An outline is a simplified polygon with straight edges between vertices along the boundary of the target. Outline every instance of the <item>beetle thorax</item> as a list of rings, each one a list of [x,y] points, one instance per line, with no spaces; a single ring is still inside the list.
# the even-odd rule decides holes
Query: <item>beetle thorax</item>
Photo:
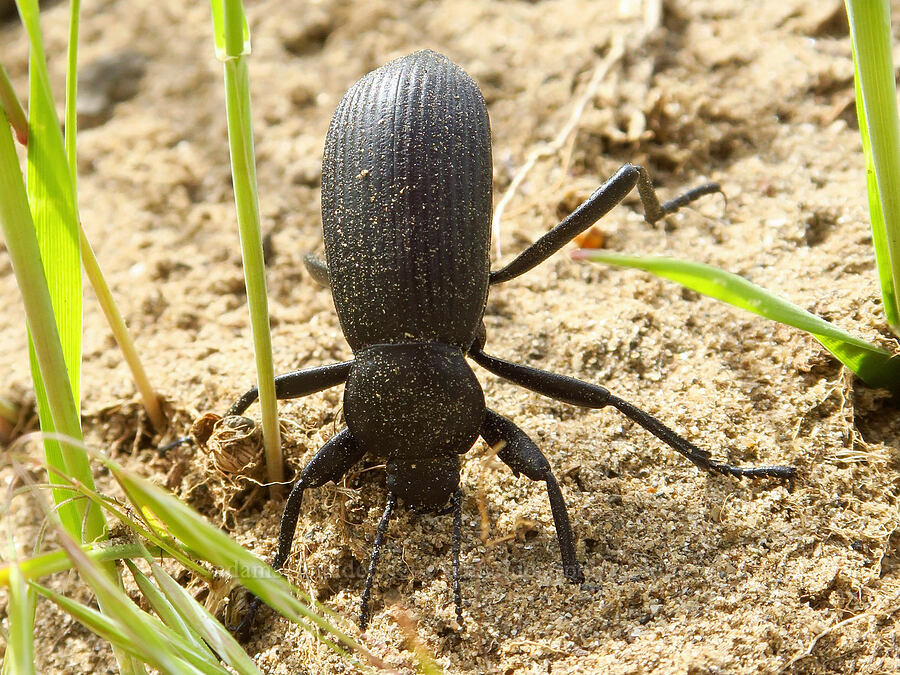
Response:
[[[458,483],[458,464],[456,456],[467,451],[477,438],[485,415],[485,404],[481,387],[459,349],[438,343],[408,343],[374,346],[358,352],[345,387],[344,412],[350,432],[366,452],[388,460],[389,487],[415,506],[433,506],[432,501],[445,503]]]

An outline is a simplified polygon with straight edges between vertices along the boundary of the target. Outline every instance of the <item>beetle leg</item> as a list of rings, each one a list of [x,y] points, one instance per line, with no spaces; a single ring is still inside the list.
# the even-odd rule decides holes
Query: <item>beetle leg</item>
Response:
[[[302,471],[300,477],[294,485],[286,501],[280,525],[278,549],[271,566],[279,572],[289,557],[293,539],[301,508],[303,494],[306,488],[320,487],[331,481],[337,483],[355,463],[363,457],[364,451],[355,440],[348,428],[344,427],[341,431],[326,442],[307,464]],[[249,608],[234,632],[239,638],[244,639],[248,636],[250,626],[261,604],[261,599],[253,597]]]
[[[512,469],[513,473],[517,476],[521,473],[532,480],[546,482],[547,489],[561,554],[563,569],[566,578],[573,583],[580,583],[584,581],[584,575],[576,557],[573,532],[561,491],[548,462],[534,442],[510,420],[488,409],[480,434],[490,446],[496,447],[500,444],[497,456]]]
[[[319,285],[331,289],[326,262],[317,256],[311,253],[304,256],[304,264],[309,274]]]
[[[452,546],[453,564],[454,599],[456,610],[457,620],[461,628],[463,627],[462,602],[460,575],[461,532],[462,524],[462,490],[457,490],[453,498],[453,542]]]
[[[384,538],[391,515],[396,505],[397,499],[396,495],[392,492],[389,493],[385,510],[377,528],[363,593],[361,599],[359,626],[361,631],[366,630],[370,617],[370,609],[369,604],[372,586],[376,567],[383,543]]]
[[[587,229],[620,203],[637,186],[647,222],[654,223],[666,215],[676,212],[680,208],[704,195],[723,191],[718,184],[711,182],[698,186],[667,202],[660,204],[648,172],[641,166],[625,164],[572,213],[521,253],[505,267],[490,273],[490,284],[505,282],[528,271],[548,258],[576,236]]]
[[[346,382],[353,360],[295,371],[275,377],[276,398],[282,400],[302,397],[337,385]],[[224,416],[234,416],[241,415],[258,397],[258,387],[253,387],[239,398],[229,409]],[[177,440],[156,449],[161,456],[179,445],[190,443],[193,439],[189,436]]]
[[[709,452],[700,448],[682,437],[654,417],[625,401],[613,395],[604,387],[562,375],[503,360],[486,354],[474,344],[468,354],[478,364],[493,373],[538,393],[573,405],[591,408],[602,408],[609,404],[684,456],[704,471],[737,477],[762,478],[793,479],[795,471],[793,467],[780,465],[753,467],[738,467],[712,460]]]
[[[275,377],[276,398],[281,400],[286,399],[298,398],[330,388],[346,381],[353,361],[342,362],[295,371]],[[241,396],[229,409],[225,416],[240,415],[258,398],[258,389],[254,387]]]

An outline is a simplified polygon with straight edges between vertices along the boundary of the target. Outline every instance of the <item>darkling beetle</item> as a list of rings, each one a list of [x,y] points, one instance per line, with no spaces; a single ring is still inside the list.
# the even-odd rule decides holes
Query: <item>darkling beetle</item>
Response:
[[[481,436],[513,472],[546,484],[566,578],[576,584],[584,581],[564,500],[547,460],[532,440],[510,420],[486,407],[481,388],[465,357],[497,375],[543,395],[586,409],[612,406],[708,472],[740,477],[790,479],[794,469],[788,466],[738,467],[713,461],[708,452],[687,441],[653,417],[597,385],[490,356],[483,351],[486,337],[483,321],[489,286],[515,278],[536,266],[616,206],[637,186],[647,222],[653,223],[703,195],[721,191],[711,182],[660,205],[646,169],[627,163],[565,219],[499,271],[490,271],[489,246],[492,199],[491,137],[487,110],[478,86],[459,66],[434,51],[420,51],[382,66],[354,84],[339,103],[326,137],[322,174],[322,212],[326,262],[308,256],[305,263],[314,279],[331,288],[342,330],[354,354],[353,360],[288,373],[275,378],[278,399],[302,397],[343,383],[345,427],[327,442],[303,469],[288,498],[283,512],[274,569],[281,569],[289,555],[304,491],[342,478],[365,454],[386,460],[387,504],[377,530],[361,602],[359,625],[364,630],[370,618],[369,602],[375,569],[391,514],[400,500],[418,512],[453,512],[453,581],[457,617],[462,626],[460,576],[461,508],[459,458]],[[254,387],[230,408],[228,415],[240,415],[258,396]],[[260,602],[256,597],[236,630],[246,636]]]

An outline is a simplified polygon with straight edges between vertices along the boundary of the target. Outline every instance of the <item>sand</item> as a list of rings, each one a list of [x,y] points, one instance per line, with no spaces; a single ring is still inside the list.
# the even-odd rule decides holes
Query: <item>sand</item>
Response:
[[[373,621],[362,642],[401,673],[415,667],[405,615],[422,644],[449,673],[831,673],[900,671],[897,620],[900,597],[897,406],[853,377],[811,337],[642,274],[571,261],[571,245],[530,273],[492,290],[485,317],[491,354],[605,385],[735,465],[792,463],[800,474],[794,486],[705,476],[677,454],[614,411],[584,411],[517,388],[475,367],[489,405],[522,427],[544,451],[563,486],[587,579],[581,588],[564,581],[544,486],[512,476],[481,441],[462,460],[464,631],[457,631],[452,598],[450,518],[400,512],[390,527],[373,597]],[[647,18],[647,3],[605,0],[290,2],[265,0],[249,7],[253,52],[250,67],[262,221],[273,252],[267,272],[277,372],[350,358],[327,290],[317,287],[301,267],[304,254],[321,250],[319,171],[325,130],[340,96],[357,78],[390,59],[425,47],[446,53],[476,78],[488,102],[493,128],[495,205],[526,162],[565,129],[582,98],[586,103],[564,144],[539,156],[504,210],[501,265],[545,232],[626,161],[646,165],[664,198],[707,180],[720,181],[728,199],[708,197],[654,227],[643,222],[636,196],[598,223],[608,250],[662,254],[710,263],[744,276],[876,344],[899,350],[884,320],[874,267],[846,24],[839,1],[663,2],[661,16]],[[80,204],[84,225],[172,422],[162,437],[149,431],[129,375],[88,287],[84,307],[83,423],[88,441],[170,488],[263,557],[273,554],[282,504],[234,482],[198,449],[185,446],[159,459],[153,447],[183,434],[201,412],[223,412],[255,379],[226,144],[221,65],[214,57],[207,4],[165,1],[84,3],[81,63],[123,54],[136,88],[116,95],[79,136]],[[353,625],[375,528],[385,501],[384,472],[374,461],[360,464],[341,484],[312,491],[305,502],[288,574]],[[266,673],[345,672],[349,667],[312,638],[266,611],[248,649]],[[38,612],[39,671],[46,673],[114,672],[106,645],[42,603]],[[288,466],[297,470],[342,425],[341,387],[281,406]],[[0,254],[0,371],[3,395],[27,405],[32,399],[20,297],[6,257]],[[56,93],[62,93],[67,8],[47,6],[44,25]],[[0,25],[1,57],[20,93],[26,91],[26,46],[19,26]],[[24,552],[40,518],[25,502],[12,512]],[[70,576],[50,581],[86,599]]]

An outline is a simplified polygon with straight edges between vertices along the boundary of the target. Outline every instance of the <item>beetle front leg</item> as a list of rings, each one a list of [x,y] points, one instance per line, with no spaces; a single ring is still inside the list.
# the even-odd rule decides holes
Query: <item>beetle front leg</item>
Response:
[[[337,385],[346,382],[353,360],[286,373],[275,377],[276,398],[282,400],[302,397]],[[241,415],[258,397],[258,388],[254,387],[241,396],[229,409],[225,416]]]
[[[469,356],[484,368],[497,375],[538,393],[573,405],[591,408],[600,408],[610,405],[618,410],[684,456],[704,471],[737,477],[762,478],[793,479],[795,471],[793,467],[785,466],[737,467],[712,460],[709,452],[700,448],[682,437],[657,419],[628,402],[613,395],[603,387],[566,376],[510,362],[485,354],[475,342],[469,352]]]
[[[452,498],[453,510],[453,525],[452,546],[453,568],[454,598],[457,620],[461,628],[463,624],[460,564],[462,519],[462,490],[458,489]]]
[[[493,447],[502,444],[496,455],[518,476],[520,472],[532,480],[546,482],[547,489],[561,554],[563,569],[566,578],[573,583],[580,583],[584,581],[584,575],[576,557],[573,531],[561,491],[547,460],[533,441],[511,421],[488,408],[480,433],[487,443]]]
[[[523,274],[544,261],[579,234],[587,229],[624,200],[636,186],[644,209],[645,220],[651,224],[706,194],[721,192],[719,184],[712,182],[695,187],[673,199],[660,204],[648,172],[642,166],[625,164],[570,215],[526,249],[516,258],[506,266],[490,273],[490,284],[502,283]]]
[[[271,566],[279,572],[289,556],[301,508],[303,494],[306,488],[321,487],[330,481],[338,483],[347,471],[363,457],[364,451],[355,440],[348,428],[344,427],[340,432],[327,441],[306,465],[287,499],[281,520],[277,552]],[[242,640],[248,636],[250,626],[261,604],[261,600],[254,596],[249,608],[234,632]]]
[[[276,398],[282,400],[302,397],[337,385],[346,381],[353,360],[291,372],[275,377]],[[258,387],[253,387],[244,394],[230,407],[225,416],[239,416],[258,398]],[[158,448],[157,451],[161,456],[177,446],[192,442],[192,436],[186,436]]]
[[[294,371],[275,377],[276,398],[280,400],[298,398],[330,388],[346,381],[353,361],[343,362]],[[258,399],[258,388],[254,387],[245,393],[230,407],[225,416],[240,416],[254,402]],[[192,436],[185,436],[157,449],[157,452],[163,455],[175,447],[192,441]]]
[[[393,492],[389,492],[384,512],[377,528],[363,592],[360,603],[359,627],[362,632],[367,628],[371,616],[370,603],[370,597],[377,564],[381,551],[389,522],[397,503],[397,497]]]

